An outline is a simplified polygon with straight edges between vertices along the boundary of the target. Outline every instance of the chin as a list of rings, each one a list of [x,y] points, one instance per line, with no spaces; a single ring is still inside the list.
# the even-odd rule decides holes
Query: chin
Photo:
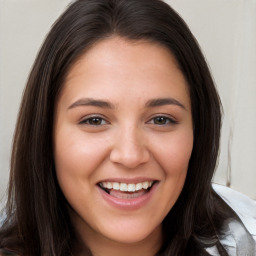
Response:
[[[138,227],[131,228],[126,226],[119,229],[114,232],[113,233],[114,230],[112,228],[111,232],[105,232],[104,236],[108,239],[120,244],[134,244],[142,242],[145,240],[146,242],[150,237],[154,238],[154,237],[159,239],[159,236],[160,238],[162,233],[162,229],[161,225],[154,229],[150,229],[149,227],[142,229],[142,227]]]

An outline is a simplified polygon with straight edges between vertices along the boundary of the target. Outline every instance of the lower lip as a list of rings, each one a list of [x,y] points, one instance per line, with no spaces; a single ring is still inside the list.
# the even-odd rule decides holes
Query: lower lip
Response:
[[[149,202],[155,192],[156,189],[158,184],[157,183],[153,185],[153,186],[147,193],[141,196],[140,197],[127,199],[119,198],[114,197],[107,193],[105,191],[98,187],[100,193],[105,201],[112,206],[113,206],[122,210],[136,210],[143,207],[144,206]]]

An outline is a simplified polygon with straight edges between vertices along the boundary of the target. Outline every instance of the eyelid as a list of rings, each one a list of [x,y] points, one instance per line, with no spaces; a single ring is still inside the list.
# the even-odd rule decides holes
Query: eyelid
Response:
[[[168,120],[170,121],[166,124],[160,125],[161,124],[156,124],[152,123],[155,125],[161,126],[170,125],[175,125],[179,123],[175,118],[169,115],[163,114],[159,114],[155,115],[151,117],[150,118],[147,122],[148,123],[150,123],[156,118],[162,117],[167,119]]]
[[[99,114],[89,114],[91,115],[84,116],[84,117],[80,119],[79,124],[83,125],[94,126],[101,126],[106,125],[111,123],[108,121],[107,121],[106,117],[103,116]],[[105,122],[104,124],[96,125],[91,124],[87,123],[85,123],[92,119],[94,118],[96,119],[100,119],[104,121]]]

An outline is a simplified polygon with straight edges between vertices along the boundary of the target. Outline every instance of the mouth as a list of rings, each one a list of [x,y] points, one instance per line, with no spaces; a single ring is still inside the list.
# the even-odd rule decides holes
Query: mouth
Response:
[[[132,199],[140,197],[148,193],[154,186],[158,181],[154,180],[156,181],[146,181],[135,183],[109,182],[111,181],[105,182],[101,182],[97,184],[99,188],[103,190],[106,193],[113,197],[123,199]]]

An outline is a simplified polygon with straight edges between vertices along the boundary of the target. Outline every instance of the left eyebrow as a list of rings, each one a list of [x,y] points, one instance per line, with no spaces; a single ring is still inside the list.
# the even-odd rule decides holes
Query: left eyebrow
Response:
[[[185,110],[186,110],[185,106],[180,102],[177,100],[173,98],[159,98],[150,100],[146,103],[146,107],[155,107],[167,105],[175,105],[180,107]]]

